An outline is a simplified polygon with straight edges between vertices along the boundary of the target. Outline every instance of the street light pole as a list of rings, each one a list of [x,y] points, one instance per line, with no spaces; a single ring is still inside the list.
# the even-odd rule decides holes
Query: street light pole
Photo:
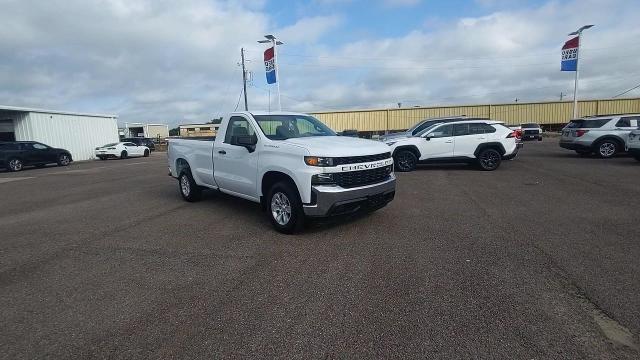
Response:
[[[578,117],[578,93],[579,73],[581,61],[580,60],[580,56],[582,45],[582,32],[587,29],[592,27],[595,25],[586,25],[575,31],[569,34],[569,36],[573,35],[577,35],[578,39],[578,45],[576,57],[576,66],[574,86],[573,113],[573,117],[574,119]]]

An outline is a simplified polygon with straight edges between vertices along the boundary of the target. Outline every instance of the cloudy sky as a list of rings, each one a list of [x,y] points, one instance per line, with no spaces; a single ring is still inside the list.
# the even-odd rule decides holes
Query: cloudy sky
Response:
[[[272,109],[276,108],[275,89],[266,84],[262,54],[264,46],[256,42],[265,34],[274,33],[285,43],[280,49],[282,105],[284,110],[309,111],[381,107],[452,104],[557,100],[561,93],[572,95],[574,73],[560,73],[560,49],[570,31],[590,22],[597,26],[585,33],[580,96],[586,98],[609,98],[640,83],[640,0],[529,1],[525,0],[327,0],[291,1],[243,0],[237,1],[193,0],[0,0],[0,104],[76,111],[117,114],[122,122],[157,122],[171,124],[206,121],[238,106],[241,92],[240,47],[245,47],[252,78],[248,91],[250,109],[267,109],[270,96]],[[640,89],[624,96],[640,96]]]

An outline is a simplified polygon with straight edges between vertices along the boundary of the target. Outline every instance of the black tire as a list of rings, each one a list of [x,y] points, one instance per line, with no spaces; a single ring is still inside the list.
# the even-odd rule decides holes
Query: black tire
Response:
[[[500,165],[502,160],[502,156],[498,150],[492,148],[488,148],[483,150],[478,154],[477,163],[480,168],[485,171],[492,171],[497,169]]]
[[[638,161],[640,161],[640,155],[633,155],[634,159]]]
[[[539,136],[537,140],[540,142],[540,141],[544,141],[543,140],[542,136]]]
[[[58,157],[57,161],[57,165],[60,166],[68,166],[71,162],[71,157],[67,154],[60,154]]]
[[[596,155],[601,158],[606,159],[614,157],[620,150],[621,148],[620,144],[616,140],[606,139],[597,142],[594,147]]]
[[[127,151],[124,151],[124,149],[121,153],[120,157],[121,159],[125,159],[129,156],[128,155]]]
[[[394,164],[396,171],[403,172],[409,172],[415,170],[418,162],[418,158],[412,151],[408,150],[400,150],[394,154]]]
[[[100,156],[98,157],[99,159],[105,161],[103,160],[107,160],[107,157],[103,156]]]
[[[202,195],[202,190],[195,182],[189,169],[184,169],[181,173],[178,178],[178,184],[180,193],[184,199],[189,202],[195,202],[200,200]]]
[[[267,214],[274,228],[279,232],[286,234],[293,234],[300,231],[304,228],[304,222],[305,218],[301,200],[297,190],[290,182],[283,181],[275,183],[270,189],[266,201]]]
[[[150,153],[150,152],[149,150],[145,150],[144,153],[144,157],[149,157]]]
[[[21,159],[17,158],[12,158],[7,161],[6,167],[9,171],[14,172],[22,171],[24,167],[24,164]]]

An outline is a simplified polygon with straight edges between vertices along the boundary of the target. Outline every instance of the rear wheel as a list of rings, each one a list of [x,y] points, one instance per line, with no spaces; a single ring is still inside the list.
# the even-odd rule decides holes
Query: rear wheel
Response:
[[[269,219],[276,230],[282,233],[291,234],[302,230],[304,226],[304,214],[301,201],[298,193],[294,186],[287,182],[278,182],[272,186],[268,194],[267,201]]]
[[[67,166],[70,164],[71,160],[70,156],[66,154],[62,154],[58,156],[57,162],[58,166]]]
[[[7,168],[9,171],[16,172],[23,170],[23,168],[24,164],[23,164],[22,160],[21,160],[17,158],[11,158],[7,163]]]
[[[121,159],[125,159],[129,156],[128,155],[127,151],[122,151],[120,157]]]
[[[108,159],[104,156],[99,156],[98,158],[101,160],[106,160]]]
[[[399,150],[394,156],[394,162],[396,170],[402,172],[407,172],[415,170],[418,160],[417,156],[411,151],[407,150]]]
[[[200,200],[202,194],[202,190],[195,182],[189,169],[183,171],[178,178],[178,182],[181,195],[186,201],[190,202],[194,202]]]
[[[636,154],[638,155],[633,155],[634,159],[638,161],[640,161],[640,154]]]
[[[478,156],[478,164],[481,169],[487,171],[491,171],[495,170],[500,166],[501,162],[501,155],[496,149],[490,148],[481,151]]]
[[[607,139],[601,141],[596,144],[596,152],[599,157],[604,158],[611,158],[616,155],[619,151],[619,145],[616,141]]]
[[[145,150],[144,153],[144,157],[149,157],[150,152],[149,150]]]

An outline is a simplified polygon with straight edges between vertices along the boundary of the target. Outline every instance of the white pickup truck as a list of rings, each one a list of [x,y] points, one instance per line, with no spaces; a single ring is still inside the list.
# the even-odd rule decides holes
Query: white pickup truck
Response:
[[[199,200],[202,189],[212,189],[262,204],[275,228],[281,232],[290,234],[302,229],[305,217],[322,217],[342,215],[358,211],[371,211],[383,207],[394,198],[396,181],[390,149],[383,143],[369,140],[338,136],[318,119],[305,114],[282,112],[275,113],[235,112],[223,118],[217,136],[213,139],[169,139],[168,162],[170,175],[178,179],[180,192],[186,201]]]

